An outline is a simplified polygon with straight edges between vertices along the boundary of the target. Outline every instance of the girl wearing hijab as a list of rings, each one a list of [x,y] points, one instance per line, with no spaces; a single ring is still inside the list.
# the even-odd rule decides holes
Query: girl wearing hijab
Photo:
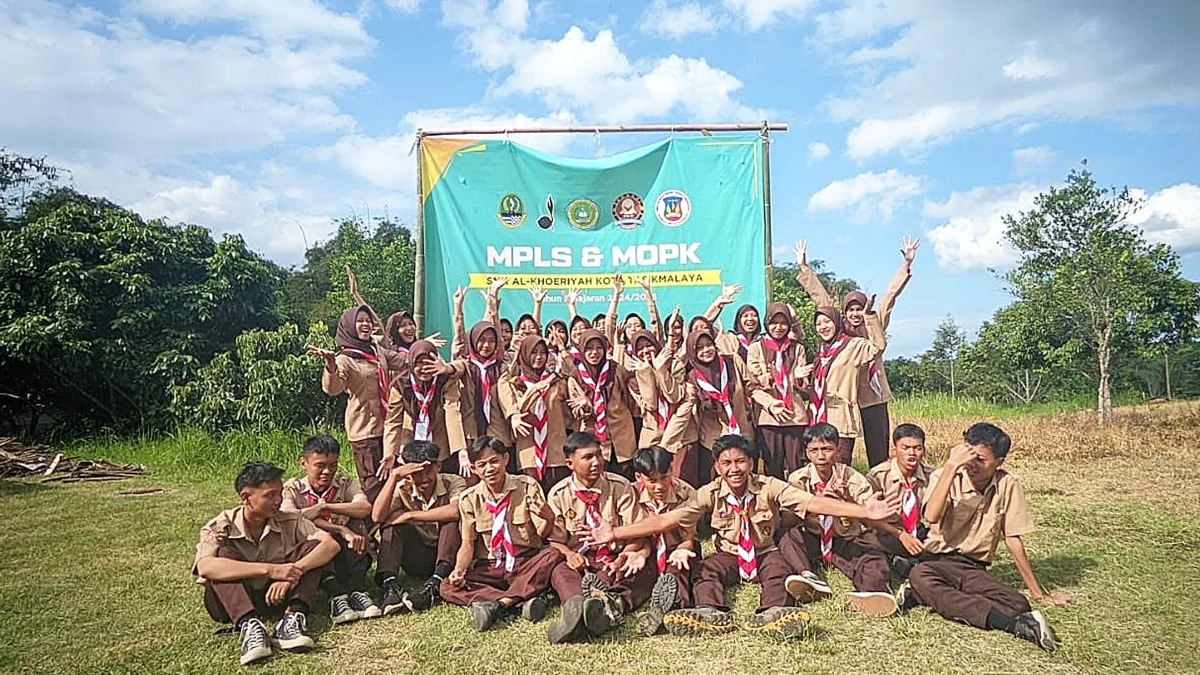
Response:
[[[401,310],[389,316],[386,323],[383,346],[404,355],[408,354],[412,346],[417,339],[417,328],[413,317],[406,311]]]
[[[718,338],[718,348],[723,353],[736,353],[743,361],[747,363],[750,346],[762,339],[762,326],[758,311],[753,305],[745,304],[738,308],[735,317],[733,330],[721,334]]]
[[[757,410],[757,428],[761,442],[764,474],[784,480],[789,473],[798,469],[806,462],[805,446],[802,437],[808,426],[809,377],[814,367],[807,363],[804,345],[791,335],[802,336],[802,331],[795,326],[791,308],[784,303],[776,302],[767,307],[767,334],[749,346],[747,369],[756,386],[752,394]]]
[[[533,336],[520,341],[511,374],[500,381],[500,399],[514,436],[520,471],[537,481],[545,491],[570,474],[563,449],[567,435],[564,414],[568,389],[566,382],[549,365],[550,348],[543,338]]]
[[[887,403],[893,398],[884,367],[883,352],[863,366],[859,374],[858,405],[869,464],[873,467],[888,461],[890,448],[890,422]],[[878,309],[879,320],[883,331],[887,330],[896,300],[911,278],[911,267],[920,243],[919,239],[904,237],[901,250],[903,262],[882,296]],[[797,280],[818,306],[834,306],[833,300],[807,262],[806,254],[807,242],[797,242],[796,250],[799,267]],[[858,290],[845,295],[842,305],[847,333],[855,337],[868,338],[864,316],[867,300],[867,296]]]
[[[457,388],[457,383],[453,377],[453,367],[439,360],[435,344],[426,340],[414,342],[409,352],[409,372],[395,381],[390,389],[389,407],[385,427],[385,457],[393,464],[403,448],[413,441],[425,441],[435,443],[441,451],[439,462],[448,459],[451,445],[449,429],[454,423],[460,423],[454,416],[454,411],[444,405],[447,395]]]
[[[887,346],[878,315],[872,311],[873,298],[865,302],[865,321],[868,338],[854,337],[845,331],[840,313],[833,306],[817,307],[815,318],[815,330],[820,344],[814,363],[812,391],[810,397],[809,424],[827,422],[839,430],[838,462],[850,465],[852,460],[855,441],[862,433],[858,396],[859,392],[858,379],[859,370],[880,355]]]
[[[610,342],[599,330],[589,329],[581,334],[581,355],[574,363],[574,369],[568,381],[570,406],[576,420],[576,430],[592,433],[598,440],[609,465],[609,470],[634,481],[632,458],[637,449],[632,412],[635,404],[629,389],[630,372],[609,358]]]
[[[341,351],[335,352],[309,346],[308,353],[324,358],[325,364],[322,374],[322,390],[332,398],[346,393],[348,397],[345,415],[345,427],[362,489],[373,502],[391,466],[384,462],[384,428],[387,415],[390,382],[405,371],[403,357],[392,351],[377,347],[371,340],[375,324],[369,307],[363,305],[347,309],[338,320],[335,339]]]
[[[753,391],[754,382],[747,382],[742,362],[734,356],[719,353],[711,333],[703,329],[696,329],[689,334],[686,343],[685,404],[690,406],[693,424],[696,429],[699,446],[696,479],[701,485],[711,480],[711,449],[716,439],[724,435],[740,435],[748,439],[753,438],[753,426],[747,410],[748,390]]]
[[[499,388],[504,362],[499,331],[494,323],[483,321],[472,326],[466,341],[467,351],[466,358],[457,359],[450,364],[459,380],[459,414],[462,420],[463,444],[444,466],[447,473],[457,473],[470,481],[474,478],[466,452],[476,439],[486,436],[497,438],[507,446],[512,448],[512,434],[500,400]]]

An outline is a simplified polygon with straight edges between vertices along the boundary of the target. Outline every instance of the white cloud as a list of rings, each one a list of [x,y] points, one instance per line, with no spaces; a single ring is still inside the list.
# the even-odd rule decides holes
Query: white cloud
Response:
[[[1149,241],[1167,244],[1179,251],[1200,249],[1200,186],[1190,183],[1181,183],[1148,195],[1142,190],[1130,190],[1135,196],[1146,200],[1141,209],[1130,217],[1130,222],[1141,227]]]
[[[1031,209],[1040,189],[1034,185],[1022,184],[974,188],[965,192],[954,192],[943,202],[926,201],[921,213],[927,221],[942,222],[927,231],[926,237],[931,242],[941,268],[952,271],[1003,267],[1012,263],[1016,257],[1004,242],[1003,216]]]
[[[896,209],[906,204],[926,190],[922,178],[905,174],[893,168],[882,173],[866,172],[849,179],[834,181],[819,190],[809,199],[807,208],[810,212],[823,211],[850,211],[856,220],[866,221],[878,218],[885,222],[891,219]]]
[[[725,26],[730,18],[712,5],[702,5],[697,2],[689,1],[672,5],[669,0],[653,0],[639,21],[638,28],[641,32],[652,36],[677,40],[693,34],[710,34]]]
[[[819,163],[830,155],[831,151],[830,147],[825,142],[814,142],[808,143],[808,158],[810,163]]]
[[[1051,165],[1056,157],[1056,153],[1047,146],[1021,147],[1013,151],[1012,156],[1015,172],[1019,175],[1027,175]]]
[[[817,0],[721,0],[724,7],[744,20],[747,28],[752,31],[760,30],[773,24],[781,17],[800,18]]]
[[[386,0],[386,4],[393,9],[406,14],[413,14],[419,11],[422,1],[423,0]]]
[[[359,20],[353,16],[336,14],[313,0],[260,0],[256,2],[241,0],[127,0],[122,6],[123,11],[128,14],[191,26],[220,21],[236,22],[248,34],[275,39],[319,39],[326,38],[367,43],[371,41]]]

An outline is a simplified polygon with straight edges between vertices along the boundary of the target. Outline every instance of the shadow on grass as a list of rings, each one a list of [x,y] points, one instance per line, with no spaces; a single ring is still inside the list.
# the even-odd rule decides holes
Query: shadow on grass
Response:
[[[4,479],[0,481],[0,497],[19,496],[37,493],[49,489],[50,486],[39,483],[30,482],[19,480]]]
[[[1035,573],[1042,585],[1048,588],[1078,587],[1089,570],[1098,567],[1099,563],[1093,558],[1065,555],[1056,555],[1031,561]],[[994,565],[991,570],[997,579],[1018,587],[1022,585],[1020,575],[1013,562],[1005,562]]]

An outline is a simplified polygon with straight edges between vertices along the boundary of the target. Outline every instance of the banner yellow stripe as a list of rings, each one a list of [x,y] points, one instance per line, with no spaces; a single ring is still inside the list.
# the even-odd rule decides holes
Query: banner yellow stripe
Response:
[[[507,289],[525,289],[535,286],[550,290],[566,290],[571,288],[586,289],[606,289],[612,287],[613,274],[576,274],[572,273],[524,274],[473,273],[469,275],[469,288],[488,288],[495,279],[508,279]],[[635,286],[640,278],[648,276],[652,287],[693,286],[722,286],[721,269],[665,272],[657,272],[635,275],[625,274],[625,286]]]

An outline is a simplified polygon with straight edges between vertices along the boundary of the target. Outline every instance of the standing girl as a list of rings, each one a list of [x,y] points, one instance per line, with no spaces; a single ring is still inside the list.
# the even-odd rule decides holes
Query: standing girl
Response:
[[[563,448],[567,435],[565,421],[565,403],[568,393],[567,384],[550,365],[550,351],[546,340],[535,336],[520,341],[511,374],[500,381],[500,400],[512,430],[518,456],[518,466],[524,474],[533,478],[546,490],[569,475]]]
[[[767,310],[767,335],[749,346],[747,367],[750,378],[756,385],[752,395],[757,407],[757,428],[761,439],[764,474],[783,480],[790,473],[805,463],[805,449],[802,436],[808,425],[808,379],[814,367],[807,362],[804,346],[793,334],[802,335],[802,331],[796,329],[790,306],[783,303],[772,303]]]

